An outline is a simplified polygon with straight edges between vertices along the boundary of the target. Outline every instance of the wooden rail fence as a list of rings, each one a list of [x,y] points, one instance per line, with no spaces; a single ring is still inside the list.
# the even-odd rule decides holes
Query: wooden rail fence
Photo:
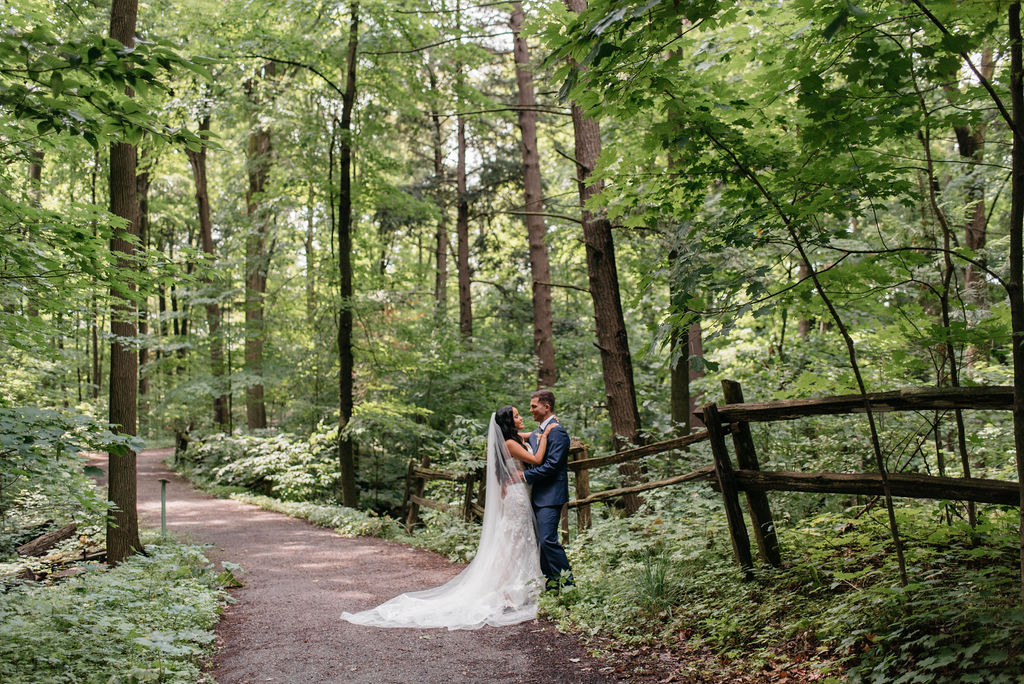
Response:
[[[563,510],[563,537],[568,535],[568,509],[576,509],[579,530],[591,527],[591,505],[626,495],[689,482],[708,482],[722,494],[735,558],[743,569],[752,568],[751,544],[738,494],[744,492],[759,557],[770,565],[782,565],[780,548],[766,492],[789,491],[881,496],[884,492],[880,473],[793,472],[760,470],[749,423],[770,422],[825,415],[847,415],[865,412],[864,401],[860,395],[745,403],[740,384],[727,380],[722,382],[725,404],[709,403],[697,412],[708,428],[688,435],[603,456],[588,458],[586,445],[574,439],[570,448],[568,468],[574,473],[575,497]],[[469,521],[484,514],[479,502],[484,500],[482,471],[466,475],[431,469],[428,458],[418,465],[411,461],[406,482],[407,527],[416,523],[420,506],[450,511]],[[892,496],[989,503],[1020,506],[1022,490],[1017,482],[975,478],[939,477],[913,473],[887,473],[887,479]],[[973,387],[908,389],[867,395],[874,413],[960,409],[987,410],[1011,410],[1013,401],[1011,387]],[[709,440],[713,462],[689,472],[664,479],[614,489],[590,492],[589,470],[614,465],[685,447]],[[422,496],[428,480],[447,480],[465,484],[462,506],[432,501]],[[730,435],[738,469],[733,464],[725,436]]]

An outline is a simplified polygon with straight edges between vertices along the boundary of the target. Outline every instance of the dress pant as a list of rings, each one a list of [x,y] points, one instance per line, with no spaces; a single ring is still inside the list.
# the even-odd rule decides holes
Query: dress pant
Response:
[[[570,572],[566,584],[572,584],[571,570],[567,557],[558,537],[561,516],[562,504],[554,506],[533,506],[537,524],[538,539],[540,550],[540,569],[548,580],[559,581],[563,570]]]

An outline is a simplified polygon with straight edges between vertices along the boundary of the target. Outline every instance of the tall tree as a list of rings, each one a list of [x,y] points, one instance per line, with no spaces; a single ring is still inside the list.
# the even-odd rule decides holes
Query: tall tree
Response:
[[[448,252],[448,216],[447,205],[444,199],[447,176],[444,161],[444,143],[441,119],[436,101],[431,101],[432,150],[433,154],[434,179],[440,216],[438,220],[435,242],[435,285],[434,289],[435,307],[435,316],[439,322],[445,317],[447,308]],[[428,56],[426,65],[431,93],[437,93],[438,84],[436,68]]]
[[[350,20],[346,62],[346,81],[342,107],[339,165],[338,225],[339,295],[338,351],[339,355],[339,464],[341,472],[342,505],[353,507],[359,502],[355,479],[356,473],[354,445],[345,429],[351,419],[354,406],[354,360],[352,344],[353,330],[353,282],[352,245],[353,223],[351,170],[352,162],[352,118],[356,95],[356,73],[359,32],[359,3],[354,1],[350,5]]]
[[[968,184],[968,200],[971,206],[968,212],[965,230],[965,247],[977,253],[986,245],[988,219],[986,205],[985,184],[980,177],[979,168],[984,159],[985,138],[987,126],[985,121],[973,123],[962,123],[954,127],[960,156],[967,161],[970,177]],[[978,270],[972,263],[965,266],[965,286],[971,299],[975,301],[983,301],[984,279],[979,276]],[[982,76],[988,80],[992,80],[995,70],[995,62],[992,49],[988,48],[983,52],[980,68]],[[985,262],[982,255],[978,262],[983,266]]]
[[[259,95],[260,86],[266,87],[276,74],[276,63],[269,61],[262,65],[257,76],[247,81],[247,93],[254,108],[256,120],[249,134],[247,157],[249,185],[246,197],[247,213],[250,223],[246,246],[245,314],[246,325],[245,346],[245,366],[250,378],[246,394],[246,415],[249,429],[267,428],[267,417],[264,396],[263,371],[263,348],[265,336],[264,298],[272,249],[267,243],[270,223],[264,201],[264,194],[268,180],[271,162],[272,146],[270,129],[260,122],[260,109],[267,101]]]
[[[472,298],[471,293],[471,276],[469,262],[469,216],[466,171],[466,158],[467,150],[465,117],[462,112],[462,96],[464,85],[464,67],[459,61],[456,65],[456,105],[459,110],[457,114],[457,165],[456,172],[457,198],[457,219],[456,223],[457,243],[457,260],[459,303],[459,329],[463,340],[470,340],[473,335]],[[461,3],[456,2],[457,29],[461,39]]]
[[[534,331],[534,353],[537,366],[537,387],[553,387],[557,380],[553,334],[549,259],[545,241],[546,225],[543,215],[543,192],[538,149],[536,102],[529,62],[529,46],[521,33],[523,14],[521,2],[513,2],[510,23],[514,38],[514,54],[518,92],[518,119],[521,135],[521,149],[523,168],[525,222],[527,230],[532,279],[532,304]]]
[[[621,302],[611,223],[604,214],[592,211],[587,206],[588,200],[602,191],[604,183],[591,177],[602,148],[598,122],[586,115],[578,103],[572,102],[571,107],[575,141],[575,157],[590,289],[592,298],[603,373],[607,406],[617,450],[640,441],[640,423],[631,358]],[[638,495],[629,495],[623,499],[629,514],[638,510],[640,503]],[[586,9],[586,0],[565,0],[570,11],[580,14]],[[633,464],[622,464],[618,470],[629,479],[637,476],[640,470]]]
[[[124,142],[110,144],[109,180],[111,213],[126,220],[126,227],[117,231],[111,239],[111,251],[115,255],[118,271],[124,275],[124,282],[112,289],[110,378],[109,385],[109,421],[120,434],[136,435],[137,425],[138,356],[132,341],[136,336],[134,293],[135,289],[135,244],[139,229],[136,169],[136,147]],[[116,507],[109,516],[106,531],[107,562],[118,563],[142,547],[139,540],[136,501],[136,453],[128,449],[109,452],[108,498]],[[110,36],[129,48],[133,47],[137,20],[138,0],[113,0],[110,17]]]
[[[215,427],[222,430],[226,429],[229,423],[228,408],[228,397],[222,386],[224,373],[224,363],[223,340],[220,331],[222,314],[214,293],[210,291],[205,298],[206,302],[205,307],[208,328],[211,370],[214,385],[213,422]],[[207,268],[203,270],[203,282],[209,289],[212,285],[212,280],[209,274],[216,256],[212,233],[212,226],[207,177],[207,147],[205,144],[197,150],[186,148],[186,153],[190,163],[195,187],[195,194],[200,230],[200,241],[202,250],[210,261]],[[202,115],[199,124],[199,134],[206,141],[210,127],[210,114]]]
[[[1024,345],[1020,341],[1024,335],[1024,53],[1019,2],[1012,2],[1008,9],[1008,26],[1011,60],[1010,87],[1012,120],[1011,175],[1011,205],[1009,223],[1009,279],[1006,286],[1011,311],[1012,351],[1014,374],[1014,401],[1012,409],[1017,472],[1020,490],[1019,521],[1019,548],[1021,588],[1021,600],[1024,604]]]
[[[149,361],[149,344],[146,338],[148,331],[148,307],[146,298],[139,298],[138,329],[140,341],[138,356],[139,376],[139,407],[139,430],[145,434],[146,430],[145,423],[147,419],[147,396],[149,392],[149,377],[146,366]],[[155,162],[151,160],[147,162],[144,154],[139,154],[140,166],[137,170],[136,181],[138,204],[139,244],[143,250],[148,249],[150,220],[149,211],[149,193],[151,185],[151,171]]]

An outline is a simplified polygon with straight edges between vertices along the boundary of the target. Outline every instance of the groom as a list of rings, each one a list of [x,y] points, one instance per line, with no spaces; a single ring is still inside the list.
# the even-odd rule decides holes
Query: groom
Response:
[[[530,436],[529,441],[532,448],[536,451],[540,436],[550,423],[555,424],[548,436],[546,452],[541,463],[524,471],[524,479],[532,488],[532,506],[536,518],[540,551],[540,568],[547,579],[546,590],[557,590],[561,584],[572,585],[573,580],[569,563],[564,550],[558,539],[558,529],[562,507],[568,500],[568,484],[567,465],[570,440],[566,430],[558,423],[554,414],[555,400],[554,394],[548,390],[538,390],[531,395],[530,413],[539,426]]]

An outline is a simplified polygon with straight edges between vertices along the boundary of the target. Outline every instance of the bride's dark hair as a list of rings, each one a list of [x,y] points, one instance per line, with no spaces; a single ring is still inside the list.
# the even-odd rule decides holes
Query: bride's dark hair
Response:
[[[519,435],[515,423],[513,412],[515,408],[509,404],[498,409],[495,413],[495,422],[505,439],[512,439],[522,444],[522,439]]]

